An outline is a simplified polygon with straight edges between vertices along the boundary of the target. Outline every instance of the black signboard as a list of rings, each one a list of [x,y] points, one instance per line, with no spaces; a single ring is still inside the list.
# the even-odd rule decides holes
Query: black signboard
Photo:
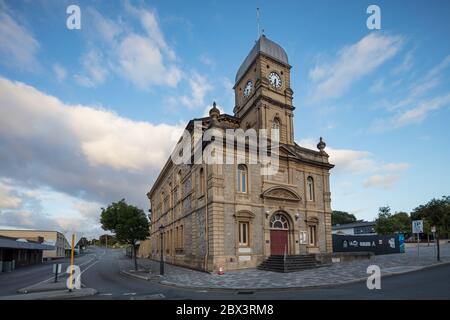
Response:
[[[402,235],[383,236],[377,235],[359,235],[332,235],[333,245],[333,252],[372,252],[378,255],[382,254],[399,253],[404,252],[402,240]]]

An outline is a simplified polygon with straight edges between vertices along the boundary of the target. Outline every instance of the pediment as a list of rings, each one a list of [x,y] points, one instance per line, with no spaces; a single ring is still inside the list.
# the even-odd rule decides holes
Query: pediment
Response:
[[[263,192],[261,196],[264,198],[272,199],[277,200],[298,201],[301,201],[301,197],[294,191],[288,188],[284,187],[275,186],[270,188]]]
[[[237,212],[234,214],[234,217],[239,218],[246,218],[251,219],[255,217],[255,214],[250,211],[246,210],[242,210]]]
[[[279,152],[281,156],[285,156],[298,157],[298,155],[284,146],[285,145],[280,145],[279,150],[280,150]]]

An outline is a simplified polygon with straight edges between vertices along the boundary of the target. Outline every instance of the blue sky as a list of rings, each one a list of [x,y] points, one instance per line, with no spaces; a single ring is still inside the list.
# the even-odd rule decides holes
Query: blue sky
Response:
[[[235,73],[257,38],[256,7],[261,9],[261,25],[268,37],[285,48],[292,66],[291,85],[294,92],[296,142],[313,149],[321,135],[326,142],[330,160],[336,164],[331,176],[333,209],[353,212],[358,218],[369,220],[376,217],[378,207],[389,204],[394,211],[408,211],[432,198],[448,194],[450,175],[446,165],[449,161],[450,79],[450,3],[446,1],[284,1],[250,1],[0,1],[0,225],[9,227],[54,228],[94,235],[100,232],[98,221],[99,207],[123,197],[145,209],[148,205],[145,194],[166,159],[183,127],[191,118],[203,116],[214,99],[225,112],[232,114],[234,95],[232,89]],[[81,8],[81,30],[66,29],[66,7],[75,3]],[[366,28],[367,6],[376,3],[381,9],[381,30],[370,30]]]

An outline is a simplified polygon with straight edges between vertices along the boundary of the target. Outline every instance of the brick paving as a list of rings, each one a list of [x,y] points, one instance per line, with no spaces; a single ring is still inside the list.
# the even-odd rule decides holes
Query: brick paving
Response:
[[[369,260],[364,260],[334,263],[329,266],[289,273],[281,273],[250,269],[228,271],[223,275],[202,272],[168,264],[165,265],[165,274],[160,280],[164,284],[201,289],[272,289],[335,285],[358,280],[369,277],[366,272],[369,265],[378,265],[383,275],[412,271],[436,264],[434,245],[426,246],[421,245],[419,258],[417,254],[417,247],[406,248],[406,252],[402,254],[378,255]],[[159,274],[159,262],[139,258],[139,266],[142,274],[155,276]],[[441,249],[441,263],[450,263],[450,244],[442,244]],[[124,260],[122,262],[122,268],[132,269],[133,264],[130,259]]]

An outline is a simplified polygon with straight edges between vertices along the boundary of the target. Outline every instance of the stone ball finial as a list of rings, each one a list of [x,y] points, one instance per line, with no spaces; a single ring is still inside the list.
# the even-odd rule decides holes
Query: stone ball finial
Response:
[[[323,140],[321,136],[320,139],[320,140],[318,144],[317,143],[317,147],[321,153],[322,152],[323,152],[326,146],[326,144]]]
[[[210,109],[209,113],[210,117],[218,117],[220,114],[220,110],[216,107],[216,103],[214,100],[213,105],[214,106]]]

